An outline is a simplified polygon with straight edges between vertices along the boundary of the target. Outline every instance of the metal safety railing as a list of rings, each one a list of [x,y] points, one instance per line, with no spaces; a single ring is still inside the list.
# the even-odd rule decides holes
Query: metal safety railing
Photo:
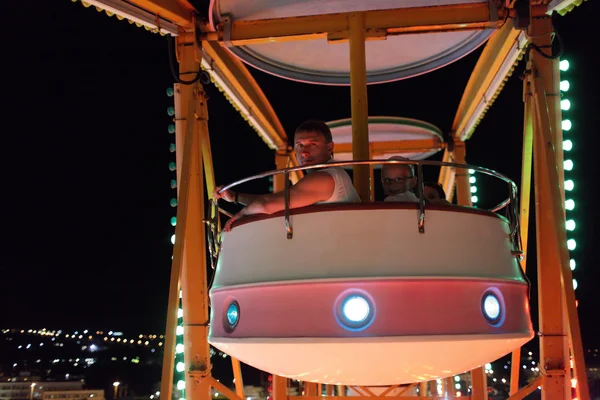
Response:
[[[420,233],[425,233],[426,212],[428,203],[424,196],[423,166],[433,166],[472,170],[504,181],[508,187],[508,197],[498,204],[487,210],[495,213],[504,209],[510,228],[510,236],[513,247],[513,254],[521,259],[523,254],[520,235],[519,222],[519,212],[517,194],[517,185],[508,177],[493,170],[473,165],[434,161],[390,160],[360,160],[358,161],[331,162],[315,165],[294,167],[285,169],[268,171],[239,180],[223,187],[220,191],[221,193],[244,183],[263,178],[283,174],[284,176],[284,216],[287,239],[293,239],[293,229],[290,218],[290,174],[297,171],[304,171],[336,167],[347,167],[357,165],[386,165],[395,164],[416,166],[417,171],[418,203],[419,212],[417,226]],[[207,221],[209,228],[209,250],[215,267],[221,242],[219,230],[219,212],[229,216],[232,215],[219,208],[216,201],[211,200],[211,219]]]

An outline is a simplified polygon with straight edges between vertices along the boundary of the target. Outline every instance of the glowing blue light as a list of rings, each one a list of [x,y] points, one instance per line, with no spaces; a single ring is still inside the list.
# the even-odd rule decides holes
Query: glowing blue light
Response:
[[[367,300],[363,297],[358,295],[354,295],[345,300],[342,306],[342,313],[345,318],[354,323],[360,323],[365,321],[368,317],[370,313],[370,306]]]
[[[239,321],[239,307],[238,303],[234,301],[228,307],[226,312],[226,316],[228,324],[232,327],[235,327]]]
[[[500,302],[497,297],[493,294],[489,294],[484,298],[483,305],[483,309],[485,314],[489,319],[493,321],[499,318],[501,309]]]

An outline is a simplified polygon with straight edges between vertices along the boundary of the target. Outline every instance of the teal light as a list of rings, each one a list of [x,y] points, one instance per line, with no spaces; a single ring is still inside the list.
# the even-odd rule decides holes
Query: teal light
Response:
[[[173,189],[177,188],[177,181],[176,179],[172,179],[170,183],[171,188]]]
[[[576,224],[574,220],[571,219],[566,221],[566,229],[569,231],[574,231],[576,227]]]
[[[566,210],[573,211],[575,207],[575,203],[574,200],[570,199],[569,199],[565,201],[565,206]]]
[[[569,171],[571,171],[573,169],[574,165],[573,161],[569,159],[568,159],[564,161],[564,170]]]
[[[471,193],[476,193],[477,191],[477,187],[475,186],[471,186],[470,189]]]
[[[173,134],[175,132],[176,128],[174,124],[169,124],[168,128],[168,132],[171,134]]]
[[[567,92],[569,90],[570,86],[570,84],[568,80],[564,80],[560,82],[560,90],[564,92]]]
[[[560,104],[561,106],[561,110],[567,111],[568,110],[571,108],[571,104],[570,100],[566,99],[562,100],[561,100]]]
[[[168,97],[172,97],[174,94],[174,89],[171,87],[170,87],[166,89],[166,93]]]
[[[175,143],[171,143],[169,148],[170,150],[170,152],[174,152],[176,151],[176,147]]]
[[[171,171],[175,171],[176,169],[176,163],[174,162],[170,162],[169,164],[169,168]]]
[[[171,106],[167,108],[167,113],[169,116],[173,116],[175,113],[174,107]]]
[[[478,197],[476,196],[472,196],[471,198],[471,202],[473,203],[477,203],[478,201]]]
[[[171,220],[170,221],[172,226],[176,226],[177,220],[177,218],[175,217],[171,217]]]
[[[564,131],[568,131],[572,128],[572,124],[570,120],[568,119],[566,119],[562,121],[562,128]]]
[[[559,64],[559,69],[564,72],[568,70],[570,66],[569,61],[567,60],[561,60]]]
[[[567,245],[568,249],[572,251],[573,250],[576,248],[576,241],[574,239],[570,239],[567,241]]]
[[[571,270],[575,270],[576,266],[576,261],[573,259],[571,259],[569,263],[570,264],[570,268]]]
[[[574,188],[574,182],[571,180],[567,180],[564,182],[564,186],[565,190],[570,191],[572,191]]]
[[[572,150],[573,146],[573,142],[570,140],[566,140],[564,141],[563,142],[563,149],[564,151],[568,151]]]

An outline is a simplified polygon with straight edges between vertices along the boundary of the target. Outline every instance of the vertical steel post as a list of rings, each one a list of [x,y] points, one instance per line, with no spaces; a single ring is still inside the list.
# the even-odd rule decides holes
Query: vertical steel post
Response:
[[[349,37],[350,59],[351,102],[352,124],[352,147],[353,159],[358,160],[364,160],[370,158],[369,149],[368,114],[367,91],[366,62],[365,43],[365,22],[363,13],[354,13],[349,16],[349,22],[350,32]],[[357,165],[353,167],[354,179],[354,184],[359,195],[363,202],[371,200],[371,179],[370,166],[364,165]]]

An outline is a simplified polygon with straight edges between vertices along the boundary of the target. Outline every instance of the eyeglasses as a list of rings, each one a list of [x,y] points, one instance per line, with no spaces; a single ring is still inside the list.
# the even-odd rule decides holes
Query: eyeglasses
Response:
[[[405,177],[387,178],[388,177],[382,178],[382,182],[385,184],[396,183],[402,183],[413,178],[413,176],[409,176],[411,177]]]

